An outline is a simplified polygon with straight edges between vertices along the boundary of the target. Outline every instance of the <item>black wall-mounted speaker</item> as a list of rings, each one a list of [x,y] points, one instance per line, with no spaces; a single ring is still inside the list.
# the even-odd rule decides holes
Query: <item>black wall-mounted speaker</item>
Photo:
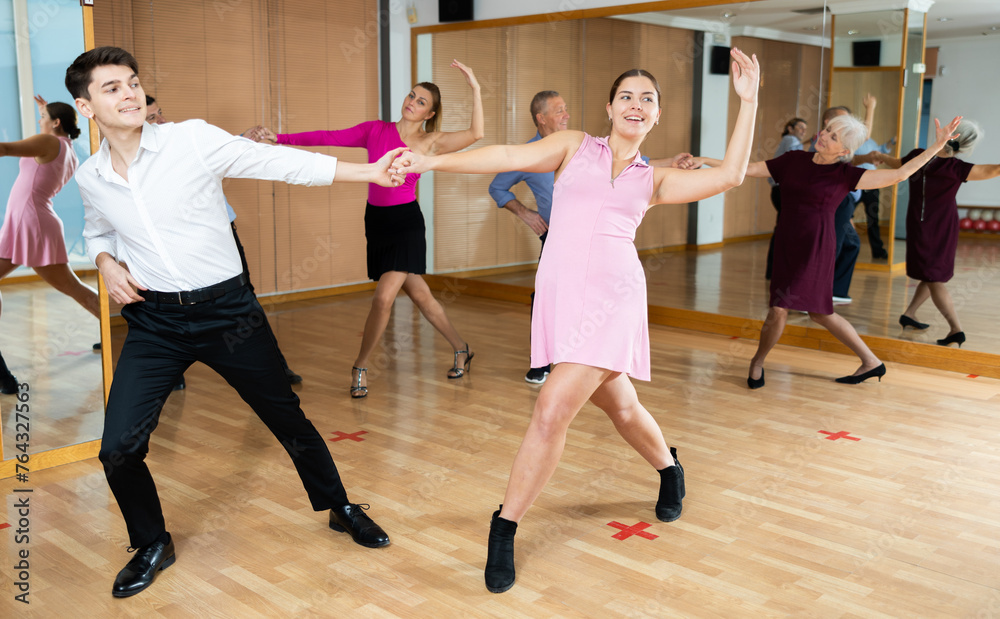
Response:
[[[444,23],[462,21],[469,21],[473,20],[473,0],[439,0],[439,22]]]
[[[730,48],[719,46],[713,46],[711,50],[710,65],[710,74],[719,75],[728,75],[730,67]]]
[[[880,53],[881,41],[875,40],[873,41],[856,41],[852,43],[852,64],[856,67],[880,66]]]

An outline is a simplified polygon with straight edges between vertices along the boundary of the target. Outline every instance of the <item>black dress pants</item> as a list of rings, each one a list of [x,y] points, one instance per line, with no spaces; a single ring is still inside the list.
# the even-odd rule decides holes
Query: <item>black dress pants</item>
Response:
[[[860,252],[860,239],[854,226],[852,219],[857,203],[849,194],[838,207],[835,216],[836,238],[836,253],[832,296],[848,298],[850,286],[856,262]]]
[[[214,300],[186,306],[145,301],[124,306],[122,313],[130,328],[116,367],[109,397],[99,458],[105,469],[106,477],[126,521],[131,547],[140,547],[153,542],[166,527],[154,482],[145,461],[151,433],[155,430],[162,407],[179,376],[195,361],[201,361],[221,375],[261,419],[288,452],[315,510],[323,510],[348,504],[347,494],[324,440],[304,414],[278,360],[278,352],[262,309],[249,287],[244,286]]]
[[[873,258],[881,257],[886,251],[880,234],[879,221],[879,200],[880,196],[878,188],[870,190],[862,190],[860,201],[865,207],[867,223],[867,234]]]
[[[254,287],[250,279],[249,271],[244,249],[237,233],[237,228],[235,222],[231,222],[231,226],[234,238],[242,264],[243,272],[246,277],[250,291],[254,293]],[[269,322],[265,321],[265,326],[268,333],[273,340],[276,349],[278,353],[279,359],[284,371],[287,375],[292,373],[284,356],[279,347],[274,333],[269,324]]]

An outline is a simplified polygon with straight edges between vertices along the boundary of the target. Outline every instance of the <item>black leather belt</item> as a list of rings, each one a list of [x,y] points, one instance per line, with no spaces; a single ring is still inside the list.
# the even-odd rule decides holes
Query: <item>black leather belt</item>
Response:
[[[164,292],[145,290],[140,290],[136,292],[147,301],[163,304],[186,305],[192,305],[216,299],[228,293],[247,285],[248,279],[244,272],[237,276],[214,285],[190,291]]]

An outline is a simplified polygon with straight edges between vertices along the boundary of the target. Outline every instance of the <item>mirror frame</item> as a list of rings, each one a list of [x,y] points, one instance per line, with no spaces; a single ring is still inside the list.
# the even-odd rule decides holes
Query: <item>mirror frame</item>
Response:
[[[30,458],[27,466],[30,473],[95,457],[99,454],[101,438],[29,454]],[[98,276],[98,292],[101,305],[100,329],[101,333],[104,400],[106,406],[111,380],[110,365],[111,359],[109,347],[110,337],[110,328],[108,318],[108,298],[102,277]],[[92,4],[81,4],[82,17],[84,33],[84,52],[95,48],[95,41]],[[3,452],[2,427],[0,427],[0,479],[12,478],[17,472],[17,460],[12,457],[8,460]],[[91,154],[96,153],[99,148],[100,140],[96,123],[90,119],[90,146]]]
[[[866,67],[864,71],[896,72],[898,76],[898,90],[899,94],[894,154],[897,158],[902,156],[902,145],[903,117],[906,104],[906,77],[909,65],[907,61],[909,40],[908,31],[911,10],[907,7],[895,10],[903,12],[902,39],[900,65],[894,66]],[[898,185],[892,185],[891,192],[888,231],[885,238],[885,244],[889,256],[886,263],[866,262],[856,262],[856,269],[894,273],[905,271],[905,254],[897,263],[895,253],[895,244],[896,219],[898,196]],[[852,67],[837,67],[834,62],[836,42],[836,26],[837,14],[832,14],[831,19],[831,32],[829,61],[827,67],[826,108],[830,107],[835,73],[859,73],[859,69]],[[923,20],[921,62],[925,61],[927,13],[923,12]],[[924,75],[919,73],[919,78],[922,85]]]
[[[758,2],[762,0],[667,0],[588,9],[576,9],[547,14],[539,14],[487,20],[432,25],[410,28],[410,52],[411,83],[417,83],[417,39],[420,35],[602,17]],[[884,336],[865,335],[866,342],[883,360],[955,372],[956,364],[961,364],[962,372],[1000,379],[1000,355],[945,347]],[[709,333],[753,339],[758,337],[763,321],[684,309],[652,305],[647,308],[650,323]],[[424,276],[431,289],[440,292],[463,290],[465,294],[518,302],[527,302],[531,289],[523,286],[497,285],[465,278],[502,272],[498,268],[450,273],[446,275],[428,274]],[[780,344],[849,354],[849,350],[821,327],[788,326],[780,340]],[[905,268],[905,262],[897,264],[858,263],[856,268],[878,270],[891,277]],[[893,242],[895,234],[896,187],[893,191],[891,230]],[[639,251],[640,258],[670,250],[661,248]],[[906,54],[904,49],[901,58],[904,65],[900,67],[902,83]],[[926,12],[924,12],[925,25],[923,39],[926,46]],[[832,80],[832,68],[827,75],[827,80]],[[831,53],[833,27],[831,23]],[[829,87],[824,96],[829,99]],[[506,273],[511,268],[503,267]]]

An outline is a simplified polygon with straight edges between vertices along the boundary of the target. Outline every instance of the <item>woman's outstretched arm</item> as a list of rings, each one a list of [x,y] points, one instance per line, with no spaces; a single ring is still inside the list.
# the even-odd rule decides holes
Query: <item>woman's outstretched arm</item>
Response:
[[[749,57],[734,47],[731,52],[734,59],[732,66],[734,89],[741,99],[741,105],[737,121],[724,158],[718,167],[700,170],[684,170],[669,168],[656,168],[655,173],[655,190],[649,204],[694,202],[725,191],[742,183],[747,172],[758,101],[758,89],[760,68],[756,56]]]
[[[554,133],[540,140],[525,144],[488,146],[469,151],[432,156],[419,154],[409,151],[398,158],[394,166],[398,174],[421,173],[433,170],[447,172],[477,174],[493,174],[510,171],[519,171],[539,173],[557,171],[579,148],[585,134],[579,131],[563,130]]]
[[[771,173],[764,161],[748,163],[745,176],[756,178],[771,178]],[[718,167],[724,164],[722,160],[706,157],[692,157],[688,160],[695,166],[691,169],[697,169],[704,165],[711,167]]]
[[[25,157],[35,157],[53,159],[58,156],[61,146],[58,138],[53,135],[45,134],[38,134],[25,139],[15,142],[0,143],[0,156]]]
[[[461,150],[481,139],[485,134],[485,125],[483,107],[480,86],[471,68],[470,68],[456,60],[450,65],[459,69],[462,73],[473,92],[473,102],[472,119],[469,128],[463,131],[447,132],[439,132],[435,140],[431,143],[429,152],[433,155],[450,153]]]
[[[1000,176],[1000,164],[984,165],[986,164],[975,164],[971,170],[967,180],[974,181],[991,179]]]
[[[930,146],[922,153],[897,169],[881,170],[866,170],[857,185],[855,189],[876,189],[899,183],[908,178],[933,158],[946,144],[949,139],[953,139],[958,136],[954,133],[962,117],[957,117],[946,127],[942,128],[938,119],[935,120],[937,138],[934,144]]]

